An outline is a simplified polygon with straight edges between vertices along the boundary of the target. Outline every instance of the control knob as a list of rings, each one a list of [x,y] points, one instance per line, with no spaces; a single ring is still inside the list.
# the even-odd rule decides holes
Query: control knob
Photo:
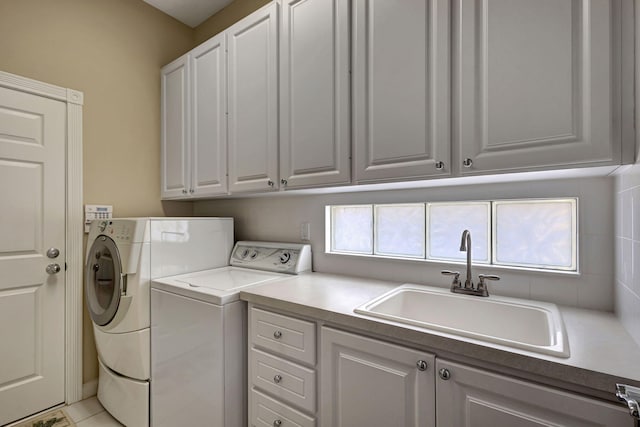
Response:
[[[291,254],[289,253],[291,252],[285,251],[281,253],[279,258],[281,263],[282,264],[286,264],[291,258]]]

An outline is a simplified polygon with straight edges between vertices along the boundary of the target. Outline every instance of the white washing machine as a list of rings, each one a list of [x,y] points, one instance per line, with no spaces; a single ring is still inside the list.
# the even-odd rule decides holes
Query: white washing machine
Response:
[[[149,425],[150,335],[150,282],[153,278],[226,266],[233,246],[233,218],[124,218],[98,221],[93,221],[89,233],[85,272],[85,296],[88,310],[94,323],[94,331],[99,360],[98,398],[107,411],[127,427],[145,427]]]
[[[246,389],[247,385],[246,367],[247,325],[246,303],[238,298],[241,290],[276,280],[285,280],[293,275],[311,270],[311,250],[309,245],[257,242],[238,242],[233,250],[228,267],[152,280],[151,289],[151,422],[154,427],[194,426],[203,425],[214,427],[243,427],[247,425]]]

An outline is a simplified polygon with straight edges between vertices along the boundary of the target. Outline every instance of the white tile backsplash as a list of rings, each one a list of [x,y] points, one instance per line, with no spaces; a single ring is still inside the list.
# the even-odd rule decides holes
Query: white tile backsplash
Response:
[[[194,214],[201,216],[234,216],[237,240],[300,241],[300,223],[310,222],[314,271],[372,278],[401,283],[419,283],[447,287],[451,280],[439,274],[442,269],[464,270],[464,265],[455,264],[392,260],[325,254],[325,205],[338,204],[425,202],[524,198],[579,197],[580,259],[581,277],[557,273],[545,273],[490,267],[474,267],[474,273],[496,274],[502,276],[502,280],[490,285],[491,292],[500,295],[538,299],[568,305],[612,311],[614,306],[614,217],[616,197],[613,177],[593,177],[587,178],[471,185],[414,189],[253,198],[200,201],[194,203]]]
[[[616,313],[634,339],[640,344],[640,332],[638,328],[640,321],[640,164],[636,164],[626,168],[616,179],[615,191],[616,197],[616,208],[615,219],[621,223],[615,227],[616,233],[615,280],[615,309]]]

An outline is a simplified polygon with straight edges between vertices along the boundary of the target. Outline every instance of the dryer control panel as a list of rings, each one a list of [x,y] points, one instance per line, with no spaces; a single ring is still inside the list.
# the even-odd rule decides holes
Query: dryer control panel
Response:
[[[236,243],[231,255],[230,265],[239,267],[291,274],[298,274],[307,271],[311,271],[311,247],[307,244],[283,243],[244,241],[240,241]]]

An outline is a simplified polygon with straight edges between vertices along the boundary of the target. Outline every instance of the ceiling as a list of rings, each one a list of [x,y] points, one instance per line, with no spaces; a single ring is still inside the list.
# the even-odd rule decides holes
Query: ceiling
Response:
[[[232,0],[142,0],[147,3],[191,27],[194,28],[211,16],[232,2]]]

